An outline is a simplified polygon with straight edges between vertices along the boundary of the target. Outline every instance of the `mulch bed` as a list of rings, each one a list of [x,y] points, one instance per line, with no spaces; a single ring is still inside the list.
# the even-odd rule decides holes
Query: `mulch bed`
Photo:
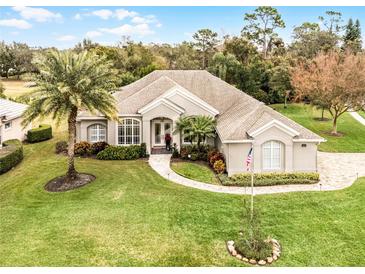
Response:
[[[89,174],[79,173],[74,181],[70,182],[66,182],[66,176],[63,176],[55,178],[48,182],[44,187],[46,191],[53,192],[63,192],[78,188],[79,188],[90,183],[96,179],[97,178],[93,175]]]
[[[337,132],[337,134],[334,134],[330,131],[324,131],[322,132],[330,136],[335,137],[341,137],[345,136],[345,133],[341,132]]]

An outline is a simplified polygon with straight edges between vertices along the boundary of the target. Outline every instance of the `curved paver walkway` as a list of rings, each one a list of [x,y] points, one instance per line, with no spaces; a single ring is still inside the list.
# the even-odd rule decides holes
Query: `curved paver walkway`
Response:
[[[365,126],[365,119],[360,115],[356,112],[352,111],[349,111],[350,115],[359,122],[363,125]]]
[[[318,167],[320,175],[320,183],[311,185],[292,185],[274,186],[254,187],[254,195],[279,193],[305,191],[336,190],[345,188],[351,185],[358,177],[365,176],[365,153],[328,153],[318,152]],[[173,182],[186,186],[213,192],[233,194],[251,194],[251,187],[231,187],[208,184],[192,180],[179,175],[170,169],[170,161],[171,155],[159,155],[151,155],[149,159],[150,166],[159,174],[163,177]]]

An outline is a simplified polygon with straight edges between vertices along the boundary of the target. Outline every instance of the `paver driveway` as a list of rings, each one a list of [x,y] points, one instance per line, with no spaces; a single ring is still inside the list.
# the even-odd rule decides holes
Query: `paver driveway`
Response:
[[[324,191],[340,189],[350,186],[358,177],[365,176],[365,153],[330,153],[318,152],[318,168],[320,175],[320,183],[309,185],[292,185],[274,186],[254,187],[254,195],[290,192],[305,191]],[[251,189],[248,187],[235,187],[221,186],[203,183],[186,178],[175,173],[170,167],[170,161],[171,155],[157,154],[159,155],[151,155],[149,161],[150,166],[163,177],[173,182],[186,186],[208,191],[232,194],[250,194]]]

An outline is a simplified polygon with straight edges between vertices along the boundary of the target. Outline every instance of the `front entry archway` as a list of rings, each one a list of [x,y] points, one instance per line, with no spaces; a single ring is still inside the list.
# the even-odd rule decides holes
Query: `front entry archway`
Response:
[[[152,147],[163,147],[166,145],[165,140],[165,135],[168,134],[173,135],[172,132],[173,123],[171,119],[163,118],[157,118],[152,120],[152,134],[151,138],[152,142]]]

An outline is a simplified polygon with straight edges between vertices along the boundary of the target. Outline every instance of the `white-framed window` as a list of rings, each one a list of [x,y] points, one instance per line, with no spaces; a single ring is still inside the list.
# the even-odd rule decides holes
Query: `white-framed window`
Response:
[[[104,141],[105,143],[106,139],[106,126],[105,126],[101,124],[93,124],[88,127],[88,141],[92,143]]]
[[[188,132],[184,131],[183,130],[182,137],[183,135],[182,141],[183,139],[183,144],[188,145],[192,144],[191,143],[190,138],[188,134]],[[196,144],[197,142],[197,137],[194,137],[192,141],[193,144]],[[206,143],[206,137],[202,142],[202,143]]]
[[[12,122],[6,122],[4,125],[4,129],[7,130],[11,128],[12,126]]]
[[[263,161],[263,170],[279,170],[283,167],[281,166],[282,160],[282,148],[283,146],[281,142],[277,141],[268,141],[262,145]]]
[[[118,144],[121,145],[125,145],[140,144],[141,142],[141,123],[138,119],[130,118],[124,118],[120,124],[118,126]]]

